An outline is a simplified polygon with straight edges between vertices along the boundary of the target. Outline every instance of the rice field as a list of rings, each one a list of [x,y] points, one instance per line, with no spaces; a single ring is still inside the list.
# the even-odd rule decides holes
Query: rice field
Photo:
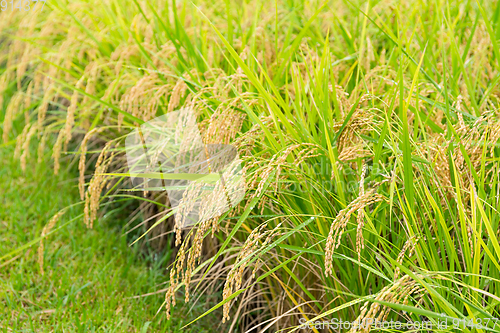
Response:
[[[93,232],[115,208],[134,207],[123,218],[130,246],[142,246],[148,254],[172,250],[172,256],[165,264],[157,316],[162,316],[162,330],[190,307],[212,304],[180,327],[187,331],[207,319],[221,332],[364,332],[373,331],[500,332],[500,217],[499,210],[500,66],[500,6],[498,1],[393,1],[329,0],[231,1],[47,0],[24,10],[2,0],[0,16],[0,98],[3,142],[28,178],[34,164],[47,165],[58,178],[66,167],[78,176],[66,180],[78,194],[70,205],[78,207],[88,233]],[[160,118],[191,109],[201,145],[231,145],[241,162],[244,196],[224,211],[210,201],[202,202],[199,222],[186,226],[176,214],[182,212],[167,189],[135,188],[127,152],[127,136]],[[45,220],[44,225],[56,224],[55,216]],[[0,267],[13,256],[0,257]],[[182,182],[194,179],[190,173],[183,176]],[[42,156],[50,150],[50,161]],[[110,238],[104,229],[100,237]]]

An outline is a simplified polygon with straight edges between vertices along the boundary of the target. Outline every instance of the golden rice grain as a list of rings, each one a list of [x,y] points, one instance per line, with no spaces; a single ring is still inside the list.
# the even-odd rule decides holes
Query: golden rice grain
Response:
[[[41,238],[38,250],[38,263],[40,268],[40,272],[43,276],[44,272],[44,262],[43,258],[44,252],[44,243],[43,241],[45,237],[53,228],[59,219],[65,212],[64,210],[61,210],[50,219],[47,225],[43,228],[41,236]]]
[[[375,301],[379,301],[396,304],[404,304],[408,302],[410,296],[415,295],[414,297],[422,297],[422,293],[426,290],[419,286],[415,280],[411,279],[409,275],[405,275],[391,284],[385,287],[375,295]],[[360,314],[354,322],[349,333],[362,332],[370,332],[374,323],[377,322],[382,322],[386,320],[391,308],[374,301],[368,309],[369,302],[366,302],[361,309]]]
[[[340,241],[343,233],[352,214],[360,209],[368,206],[376,202],[384,200],[383,196],[375,192],[375,188],[358,197],[345,208],[340,211],[332,223],[325,248],[325,275],[328,276],[333,274],[333,263],[332,261],[333,251],[340,246]]]
[[[99,67],[97,62],[91,62],[91,63],[87,65],[84,71],[84,76],[87,77],[87,80],[85,88],[85,93],[86,93],[83,98],[82,105],[86,105],[89,99],[88,95],[92,96],[96,94],[96,83],[99,72]]]
[[[179,104],[181,98],[184,94],[188,87],[184,81],[184,80],[181,79],[177,81],[176,85],[175,85],[171,94],[170,99],[168,106],[168,112],[170,112],[174,110]]]
[[[24,76],[26,72],[26,70],[31,59],[31,47],[33,47],[29,44],[27,45],[26,45],[21,58],[18,64],[16,72],[17,78],[17,89],[21,91],[21,83]]]
[[[278,231],[281,226],[279,223],[274,229],[270,230],[264,231],[268,224],[264,224],[254,229],[248,237],[239,253],[237,258],[230,271],[226,279],[223,292],[223,300],[227,300],[232,294],[240,289],[242,284],[243,273],[248,265],[248,262],[255,253],[258,248],[264,249],[278,233]],[[234,301],[227,301],[223,307],[223,322],[230,319],[229,312],[230,314],[231,305]]]
[[[364,249],[364,240],[362,232],[364,225],[364,209],[362,206],[357,212],[358,216],[357,217],[357,222],[356,245],[356,250],[358,254],[358,260],[362,259],[361,258],[361,250]],[[364,182],[367,171],[367,165],[364,161],[363,165],[359,185],[359,197],[362,197],[364,194]]]
[[[414,236],[406,241],[396,260],[398,264],[402,265],[406,254],[407,258],[411,258],[415,249],[415,247],[419,239],[419,237],[418,236]],[[400,271],[400,267],[396,267],[395,270],[393,279],[396,280],[399,278]]]
[[[7,87],[7,74],[5,73],[2,75],[0,75],[0,107],[3,107],[4,97],[4,92]]]
[[[53,96],[52,95],[53,89],[54,91],[53,85],[50,85],[45,92],[41,104],[38,108],[38,127],[41,131],[43,127],[43,122],[44,122],[49,105],[50,101]]]
[[[26,170],[27,159],[29,154],[29,146],[31,139],[37,130],[36,125],[32,125],[30,129],[24,140],[24,142],[22,148],[23,152],[20,158],[21,165],[21,169],[22,169],[24,173]]]
[[[53,150],[52,157],[54,160],[54,174],[58,174],[59,173],[60,165],[60,159],[65,133],[64,129],[60,129],[56,142],[54,145]]]
[[[85,205],[85,209],[88,209],[87,213],[85,217],[85,223],[87,227],[91,229],[93,228],[93,224],[97,216],[97,211],[99,207],[99,202],[101,195],[101,193],[105,186],[108,180],[108,176],[105,175],[108,167],[111,163],[115,154],[113,152],[107,159],[106,156],[108,155],[108,151],[113,143],[113,141],[109,141],[103,149],[100,154],[96,163],[96,169],[94,174],[89,184]]]
[[[16,144],[14,152],[14,158],[16,159],[20,157],[22,151],[23,143],[25,140],[27,134],[32,126],[32,124],[31,123],[27,123],[24,127],[21,133],[17,138],[16,140]]]
[[[3,123],[3,139],[4,143],[8,142],[10,132],[12,129],[13,123],[17,115],[18,111],[21,106],[22,100],[22,94],[18,93],[12,97],[9,103],[5,112],[5,115]]]
[[[72,137],[72,129],[74,125],[75,112],[77,107],[79,93],[75,89],[71,98],[70,105],[67,110],[66,122],[64,127],[65,133],[65,150],[67,150],[67,146]],[[84,78],[82,75],[82,77],[77,83],[75,88],[80,89]]]
[[[37,156],[38,154],[38,160],[37,158],[38,163],[41,163],[43,159],[45,148],[46,143],[48,138],[49,132],[47,131],[42,135],[38,148]]]
[[[29,123],[29,111],[31,107],[31,98],[33,94],[33,81],[30,81],[30,82],[27,89],[25,98],[24,102],[25,114],[25,123]]]
[[[79,184],[78,184],[80,196],[81,200],[84,200],[85,186],[84,188],[85,182],[85,169],[86,161],[87,145],[89,140],[92,135],[100,131],[100,129],[96,128],[94,128],[94,129],[86,133],[83,140],[82,141],[80,151],[81,149],[78,167],[79,171]]]

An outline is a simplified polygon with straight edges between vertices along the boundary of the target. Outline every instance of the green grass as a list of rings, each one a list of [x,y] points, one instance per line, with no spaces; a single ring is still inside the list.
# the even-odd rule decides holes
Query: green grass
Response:
[[[166,279],[165,262],[169,254],[146,254],[136,246],[130,248],[122,232],[123,216],[111,213],[106,215],[91,231],[83,225],[80,205],[74,205],[79,199],[73,175],[66,170],[56,177],[46,163],[31,163],[25,172],[21,171],[19,161],[13,159],[13,150],[11,146],[4,147],[0,151],[0,179],[1,207],[0,216],[0,331],[8,332],[178,332],[192,315],[188,315],[187,309],[179,309],[170,321],[165,320],[164,309],[155,317],[164,300],[164,293],[138,298],[133,297],[155,292],[163,288]],[[50,234],[44,240],[44,275],[40,274],[37,251],[42,228],[57,211],[71,205]],[[210,332],[210,326],[205,324],[188,330],[194,332]]]

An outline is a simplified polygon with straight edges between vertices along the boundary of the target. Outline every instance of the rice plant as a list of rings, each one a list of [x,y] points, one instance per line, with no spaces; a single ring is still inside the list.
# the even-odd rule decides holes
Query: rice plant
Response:
[[[314,324],[336,319],[358,324],[345,329],[353,332],[385,329],[362,323],[401,321],[407,331],[409,323],[424,322],[431,331],[500,331],[500,257],[498,140],[500,136],[499,100],[500,60],[500,7],[497,1],[317,1],[295,0],[270,2],[258,1],[79,1],[49,0],[42,11],[2,11],[0,60],[4,143],[17,141],[17,156],[27,164],[26,143],[37,139],[42,148],[49,137],[54,137],[53,166],[56,174],[63,158],[79,164],[79,187],[88,228],[99,220],[99,207],[113,201],[140,201],[138,212],[129,218],[144,230],[137,240],[167,238],[162,246],[178,246],[177,258],[168,268],[169,280],[162,315],[174,316],[180,295],[193,304],[202,294],[221,293],[223,299],[203,316],[212,315],[221,307],[227,331],[339,331],[343,328]],[[233,144],[243,161],[246,183],[246,198],[234,209],[189,228],[178,228],[166,193],[134,190],[127,172],[124,143],[126,135],[145,122],[187,106],[195,111],[204,144]],[[13,121],[25,118],[25,128],[18,134],[12,127]]]

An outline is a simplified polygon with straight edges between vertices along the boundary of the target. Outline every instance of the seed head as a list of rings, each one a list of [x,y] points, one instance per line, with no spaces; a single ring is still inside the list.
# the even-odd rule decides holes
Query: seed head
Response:
[[[51,231],[59,219],[64,213],[66,211],[62,210],[61,210],[49,220],[48,224],[44,227],[42,231],[41,238],[38,250],[38,261],[40,269],[41,274],[43,275],[44,273],[43,263],[44,245],[43,241],[45,236]]]

